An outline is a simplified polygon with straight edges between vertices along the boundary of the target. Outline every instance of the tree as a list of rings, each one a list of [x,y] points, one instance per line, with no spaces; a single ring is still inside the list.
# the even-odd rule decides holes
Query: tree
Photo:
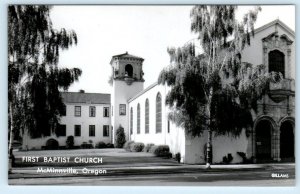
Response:
[[[118,129],[117,128],[116,137],[117,137],[116,140],[116,147],[119,148],[123,148],[124,143],[125,145],[126,140],[125,135],[124,128],[120,125]]]
[[[67,90],[70,85],[79,78],[81,74],[81,70],[77,68],[70,69],[58,67],[59,55],[61,50],[67,49],[74,44],[77,44],[77,34],[73,31],[66,31],[65,29],[57,30],[53,29],[51,19],[49,15],[51,8],[50,6],[30,5],[12,5],[8,7],[8,82],[9,122],[10,132],[9,143],[9,149],[12,155],[11,144],[14,138],[14,134],[21,128],[23,133],[27,131],[33,138],[44,136],[54,132],[59,121],[60,113],[63,111],[64,107],[60,93],[60,89]]]
[[[261,7],[257,7],[244,15],[242,23],[236,19],[236,6],[217,5],[213,6],[202,5],[193,7],[191,11],[191,30],[199,35],[198,37],[203,53],[196,55],[195,51],[195,47],[193,43],[189,43],[180,48],[167,48],[171,59],[171,65],[164,69],[160,74],[158,81],[161,84],[166,84],[172,87],[166,98],[166,102],[172,110],[168,117],[179,126],[183,126],[187,132],[194,136],[198,136],[202,135],[203,131],[208,130],[207,154],[206,159],[208,169],[212,161],[212,149],[211,140],[212,132],[217,135],[228,135],[239,136],[244,128],[252,127],[253,122],[251,114],[251,109],[255,110],[257,101],[266,93],[268,87],[268,83],[274,79],[277,73],[267,73],[263,65],[254,66],[248,63],[242,63],[241,58],[243,49],[250,44],[250,39],[254,34],[254,24]]]

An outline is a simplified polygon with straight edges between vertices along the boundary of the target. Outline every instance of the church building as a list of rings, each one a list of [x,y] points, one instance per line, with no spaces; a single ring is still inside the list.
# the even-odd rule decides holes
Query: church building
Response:
[[[117,130],[120,126],[124,128],[127,141],[141,142],[145,144],[152,143],[156,145],[168,145],[173,156],[180,152],[181,162],[191,164],[205,163],[205,145],[207,141],[207,131],[200,137],[193,137],[182,128],[178,127],[167,119],[170,109],[164,103],[170,87],[154,83],[144,89],[143,58],[127,53],[112,56],[110,63],[112,70],[112,94],[63,93],[63,98],[66,105],[66,114],[61,120],[64,132],[62,137],[51,136],[38,139],[23,138],[23,145],[30,149],[34,148],[38,149],[46,143],[48,138],[60,139],[59,144],[64,146],[66,137],[70,135],[75,136],[75,144],[79,145],[84,141],[91,140],[95,143],[102,141],[114,144]],[[252,130],[244,130],[238,138],[227,136],[213,136],[212,140],[213,156],[213,163],[222,163],[223,157],[229,154],[233,157],[232,163],[240,163],[244,160],[237,152],[245,153],[248,158],[252,158],[254,162],[269,161],[293,161],[295,157],[295,61],[295,34],[292,30],[279,20],[275,20],[255,30],[255,36],[251,40],[251,45],[245,48],[242,55],[242,61],[257,65],[264,64],[269,72],[273,71],[282,73],[284,79],[280,83],[270,83],[269,93],[258,102],[258,110],[252,113],[254,124]]]

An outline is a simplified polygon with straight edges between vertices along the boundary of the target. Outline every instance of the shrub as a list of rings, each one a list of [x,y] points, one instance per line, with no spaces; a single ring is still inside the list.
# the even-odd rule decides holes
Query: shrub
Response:
[[[51,150],[58,149],[59,148],[59,144],[57,140],[53,139],[49,139],[48,141],[47,139],[46,145],[46,149]]]
[[[237,153],[241,158],[242,156],[243,162],[243,164],[247,164],[252,163],[252,158],[253,160],[252,156],[249,160],[246,156],[246,153],[242,152],[237,152]]]
[[[124,145],[126,141],[125,135],[124,128],[120,125],[118,129],[117,128],[116,137],[116,147],[118,148],[122,148]]]
[[[159,157],[170,157],[170,150],[168,145],[160,145],[156,146],[152,146],[150,150],[150,152]]]
[[[130,151],[133,152],[141,152],[144,148],[144,146],[145,148],[144,143],[140,143],[138,142],[136,143],[132,143],[130,146]]]
[[[95,147],[91,144],[91,143],[83,142],[80,147],[83,149],[90,149]]]
[[[107,148],[106,144],[102,141],[100,141],[100,142],[96,144],[96,148],[101,148],[99,149],[103,148]]]
[[[108,143],[106,145],[107,148],[114,148],[114,144]]]
[[[132,145],[134,143],[134,141],[128,141],[124,144],[123,148],[127,151],[131,151],[130,150],[131,143]]]
[[[223,158],[223,163],[228,164],[233,160],[233,158],[231,154],[232,153],[228,153],[226,157],[225,155]]]
[[[154,144],[153,143],[150,143],[146,144],[146,145],[143,150],[145,152],[149,152],[152,146],[154,146]]]
[[[74,136],[68,136],[66,142],[66,148],[69,149],[70,149],[74,147]]]
[[[176,152],[175,159],[179,164],[181,160],[181,155],[179,152],[177,154]]]

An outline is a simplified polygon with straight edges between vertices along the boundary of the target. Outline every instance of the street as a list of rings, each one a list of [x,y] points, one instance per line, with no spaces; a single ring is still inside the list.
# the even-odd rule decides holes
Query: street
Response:
[[[128,173],[113,175],[83,176],[48,177],[22,178],[17,178],[9,179],[9,184],[14,185],[91,185],[114,186],[211,186],[209,185],[216,186],[295,186],[295,165],[279,164],[273,165],[266,165],[268,167],[252,169],[216,169],[207,170],[199,169],[188,170],[185,172],[180,170],[180,173],[176,173],[176,167],[172,167],[172,171],[165,172],[162,169],[160,174],[159,172],[153,173],[143,173],[141,170],[139,174],[132,174]]]

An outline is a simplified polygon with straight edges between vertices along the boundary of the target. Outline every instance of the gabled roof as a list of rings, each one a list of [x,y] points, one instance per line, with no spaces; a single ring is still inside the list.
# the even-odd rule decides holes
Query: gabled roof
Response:
[[[280,25],[283,28],[287,30],[288,33],[289,31],[290,35],[293,35],[291,36],[295,37],[295,32],[285,24],[281,21],[278,19],[275,20],[264,25],[254,30],[255,33],[258,33],[276,24]]]
[[[132,101],[140,96],[151,89],[158,85],[158,82],[155,82],[149,86],[145,89],[138,93],[134,96],[128,100],[128,102],[132,102]]]
[[[96,93],[89,93],[71,92],[63,92],[61,93],[63,100],[63,102],[66,103],[80,103],[97,104],[110,104],[110,94]]]
[[[116,58],[133,58],[138,59],[144,61],[144,59],[140,57],[133,55],[130,54],[126,51],[125,53],[117,55],[112,56],[112,58],[110,62],[111,65],[113,59]]]

